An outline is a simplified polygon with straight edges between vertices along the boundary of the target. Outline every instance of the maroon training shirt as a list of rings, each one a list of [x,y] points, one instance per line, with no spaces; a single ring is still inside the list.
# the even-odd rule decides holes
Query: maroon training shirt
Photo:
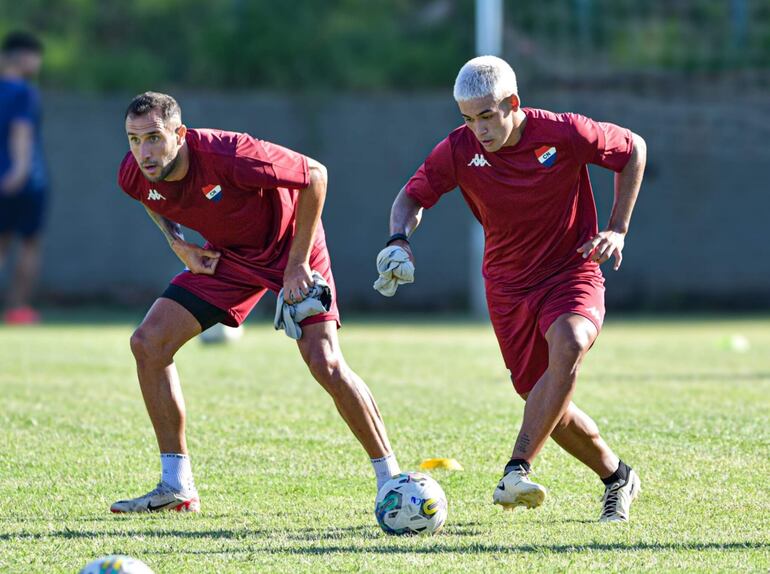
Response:
[[[586,262],[576,250],[598,232],[595,204],[586,164],[593,163],[617,172],[622,170],[630,158],[633,148],[631,132],[614,124],[600,122],[572,113],[557,114],[540,109],[524,108],[527,120],[521,140],[514,146],[504,147],[493,153],[487,152],[468,127],[459,127],[437,145],[406,186],[406,193],[424,208],[431,208],[443,195],[458,186],[473,213],[482,225],[485,233],[485,248],[483,272],[488,287],[500,293],[515,295],[534,287],[546,279],[568,268],[598,264]]]
[[[151,182],[144,177],[131,153],[126,155],[120,166],[118,182],[123,191],[156,213],[200,233],[207,241],[208,246],[223,253],[222,263],[235,265],[242,270],[244,280],[260,280],[263,285],[273,288],[280,285],[294,232],[297,191],[309,186],[309,171],[306,157],[289,149],[254,138],[248,134],[206,129],[188,129],[186,139],[190,154],[189,171],[181,181]],[[323,229],[319,222],[315,242],[323,241]]]

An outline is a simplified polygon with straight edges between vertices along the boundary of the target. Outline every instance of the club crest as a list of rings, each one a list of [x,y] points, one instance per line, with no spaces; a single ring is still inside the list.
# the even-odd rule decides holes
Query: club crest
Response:
[[[557,155],[557,149],[553,146],[543,146],[535,149],[535,155],[539,163],[549,168],[555,163]]]
[[[206,198],[211,201],[216,202],[220,201],[222,197],[222,189],[220,185],[207,185],[202,188],[202,191]]]

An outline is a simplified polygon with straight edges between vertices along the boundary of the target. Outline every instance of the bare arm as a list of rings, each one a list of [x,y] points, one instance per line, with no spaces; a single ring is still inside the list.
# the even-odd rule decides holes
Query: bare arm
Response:
[[[18,120],[12,123],[9,140],[9,149],[11,162],[11,166],[6,175],[0,183],[0,190],[8,194],[12,194],[20,190],[26,182],[29,176],[32,161],[33,145],[33,126],[29,121],[23,120]]]
[[[622,251],[624,247],[624,240],[629,228],[632,213],[641,185],[646,162],[647,150],[645,141],[638,134],[632,134],[634,145],[631,157],[623,170],[615,175],[615,195],[612,211],[607,227],[593,238],[581,246],[577,251],[583,254],[583,258],[588,258],[600,264],[615,256],[614,270],[618,270],[622,262]]]
[[[402,188],[393,203],[390,216],[390,234],[403,233],[409,236],[414,232],[419,225],[423,214],[423,208],[413,199],[407,195],[405,188]]]
[[[309,262],[312,246],[318,224],[320,220],[326,195],[328,179],[327,171],[324,165],[311,158],[307,158],[310,182],[307,188],[300,190],[296,208],[295,231],[284,275],[284,298],[288,301],[298,302],[306,296],[313,284]]]
[[[403,233],[410,237],[419,225],[424,211],[420,204],[406,194],[405,188],[402,188],[393,203],[390,216],[390,234]],[[397,245],[405,249],[409,255],[413,263],[414,257],[408,242],[400,240],[396,240],[392,244]]]
[[[630,159],[622,171],[615,176],[615,199],[607,229],[625,234],[629,228],[631,216],[641,185],[646,162],[647,150],[645,140],[636,134],[632,134],[634,143],[634,148]]]
[[[182,230],[180,225],[154,212],[146,206],[144,206],[147,213],[160,229],[172,249],[176,241],[184,241]]]
[[[214,275],[221,253],[215,251],[204,249],[199,246],[185,241],[180,225],[154,212],[145,205],[147,213],[160,229],[173,251],[192,273]]]

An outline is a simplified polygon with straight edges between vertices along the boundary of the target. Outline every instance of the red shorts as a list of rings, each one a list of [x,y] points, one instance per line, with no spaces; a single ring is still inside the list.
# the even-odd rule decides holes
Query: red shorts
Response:
[[[277,294],[281,287],[283,269],[272,269],[259,272],[245,268],[243,264],[230,257],[226,251],[221,256],[214,275],[194,274],[186,270],[172,279],[171,284],[176,285],[190,292],[205,301],[227,312],[229,320],[222,322],[234,328],[242,323],[257,303],[269,290]],[[312,316],[300,322],[301,326],[328,321],[335,321],[339,329],[341,324],[337,304],[336,290],[331,268],[330,257],[324,241],[313,246],[310,259],[310,268],[320,273],[330,286],[333,298],[331,307],[328,312]]]
[[[604,297],[604,279],[598,267],[585,269],[585,268],[569,270],[550,278],[535,288],[520,296],[506,296],[495,292],[494,286],[487,285],[487,300],[491,321],[516,392],[522,394],[529,393],[548,367],[548,345],[544,334],[559,316],[569,313],[584,316],[593,322],[599,332],[605,316]]]

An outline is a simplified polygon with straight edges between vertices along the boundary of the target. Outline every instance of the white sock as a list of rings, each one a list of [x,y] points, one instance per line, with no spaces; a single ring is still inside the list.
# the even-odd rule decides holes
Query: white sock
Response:
[[[377,483],[377,487],[378,491],[391,477],[400,473],[400,468],[394,454],[391,453],[382,458],[370,459],[375,472]]]
[[[162,481],[169,485],[174,490],[180,492],[189,492],[195,489],[191,468],[190,458],[186,455],[173,453],[161,453]]]

